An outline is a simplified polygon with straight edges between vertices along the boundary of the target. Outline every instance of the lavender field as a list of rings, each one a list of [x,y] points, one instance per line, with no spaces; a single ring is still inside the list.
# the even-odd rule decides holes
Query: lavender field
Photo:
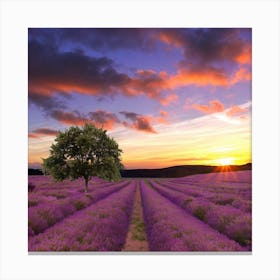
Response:
[[[227,252],[252,251],[252,194],[251,171],[236,171],[204,174],[177,178],[155,179],[124,179],[116,183],[109,182],[96,178],[89,182],[89,193],[85,196],[84,189],[83,180],[69,181],[54,183],[49,176],[29,176],[29,183],[36,187],[28,192],[28,246],[29,252],[48,251],[155,251],[208,252]]]

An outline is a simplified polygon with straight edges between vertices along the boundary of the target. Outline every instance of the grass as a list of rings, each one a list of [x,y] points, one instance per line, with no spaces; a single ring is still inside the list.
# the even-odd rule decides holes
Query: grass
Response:
[[[133,227],[132,230],[132,239],[142,241],[146,240],[145,227],[145,225],[143,221],[140,217],[134,217],[132,220]]]

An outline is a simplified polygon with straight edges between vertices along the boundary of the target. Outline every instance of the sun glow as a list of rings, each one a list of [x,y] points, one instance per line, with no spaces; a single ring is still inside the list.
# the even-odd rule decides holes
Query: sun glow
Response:
[[[219,165],[223,166],[230,165],[234,164],[234,159],[232,158],[220,158],[222,159],[218,159],[217,161]]]

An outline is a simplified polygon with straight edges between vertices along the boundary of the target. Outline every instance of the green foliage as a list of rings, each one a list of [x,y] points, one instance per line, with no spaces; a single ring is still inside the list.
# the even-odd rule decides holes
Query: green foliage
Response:
[[[85,204],[83,201],[78,201],[80,200],[77,201],[74,203],[76,210],[80,210],[84,208],[85,208],[86,205]]]
[[[198,206],[194,211],[194,216],[198,218],[203,221],[205,220],[206,210],[206,209],[201,206]]]
[[[145,231],[145,225],[143,219],[140,218],[140,217],[136,217],[132,219],[133,226],[132,233],[132,239],[137,240],[143,241],[146,240]]]
[[[88,183],[92,176],[96,176],[107,180],[114,181],[120,180],[120,170],[122,167],[120,157],[122,150],[119,149],[118,145],[114,139],[109,137],[106,130],[96,128],[96,127],[91,124],[86,124],[81,128],[76,126],[70,128],[64,132],[59,132],[55,140],[50,149],[50,156],[43,160],[43,169],[45,174],[49,174],[57,181],[62,181],[68,178],[73,180],[82,177],[84,178],[86,187],[85,190],[87,192]]]

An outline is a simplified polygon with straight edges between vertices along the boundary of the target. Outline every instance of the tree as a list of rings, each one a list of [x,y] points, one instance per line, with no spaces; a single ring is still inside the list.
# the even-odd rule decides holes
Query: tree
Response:
[[[43,160],[43,168],[44,172],[49,174],[57,181],[62,181],[68,178],[74,180],[83,177],[85,181],[85,192],[88,193],[88,183],[91,178],[95,176],[112,181],[117,181],[121,179],[120,170],[122,167],[120,156],[122,151],[115,140],[109,137],[106,130],[100,129],[91,124],[86,124],[81,128],[76,126],[70,128],[64,132],[59,132],[55,140],[56,143],[51,145],[50,152],[50,156]]]

